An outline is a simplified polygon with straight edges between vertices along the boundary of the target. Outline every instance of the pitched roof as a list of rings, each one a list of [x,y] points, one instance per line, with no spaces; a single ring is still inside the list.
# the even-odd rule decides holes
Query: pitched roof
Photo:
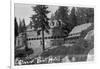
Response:
[[[84,23],[86,24],[79,25],[73,28],[73,29],[69,34],[69,35],[72,34],[79,33],[83,31],[84,30],[85,30],[93,24],[89,23]]]

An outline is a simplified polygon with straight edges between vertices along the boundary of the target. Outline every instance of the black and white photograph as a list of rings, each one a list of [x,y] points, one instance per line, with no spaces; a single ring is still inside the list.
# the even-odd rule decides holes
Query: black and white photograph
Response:
[[[34,4],[14,3],[14,25],[14,53],[13,51],[14,57],[14,61],[13,61],[15,66],[29,65],[44,64],[63,63],[68,63],[75,62],[73,63],[82,62],[90,62],[94,60],[94,8],[88,7],[82,7],[70,6],[52,5]]]

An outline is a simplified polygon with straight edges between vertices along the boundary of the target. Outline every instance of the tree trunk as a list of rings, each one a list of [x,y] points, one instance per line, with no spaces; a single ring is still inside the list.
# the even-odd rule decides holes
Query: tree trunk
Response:
[[[43,52],[45,49],[45,45],[44,34],[44,30],[42,30],[42,42]]]

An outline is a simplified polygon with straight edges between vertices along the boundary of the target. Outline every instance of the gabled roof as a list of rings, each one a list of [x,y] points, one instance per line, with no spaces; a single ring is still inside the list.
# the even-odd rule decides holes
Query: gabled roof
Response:
[[[82,31],[87,29],[87,28],[91,26],[91,23],[84,23],[86,24],[79,25],[73,28],[73,30],[68,34],[73,34],[82,32]]]
[[[84,23],[86,24],[79,25],[74,27],[70,33],[69,34],[68,38],[73,37],[81,36],[81,32],[85,31],[83,32],[89,32],[86,30],[90,29],[88,28],[92,26],[92,23]],[[84,34],[83,33],[83,35],[84,35]]]

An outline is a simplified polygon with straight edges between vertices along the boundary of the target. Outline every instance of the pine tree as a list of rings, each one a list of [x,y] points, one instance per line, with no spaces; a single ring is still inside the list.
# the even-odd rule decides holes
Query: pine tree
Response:
[[[68,13],[69,11],[68,7],[60,6],[62,7],[57,8],[59,9],[55,12],[55,20],[57,20],[57,23],[60,25],[57,27],[55,27],[53,31],[57,30],[58,28],[59,35],[58,34],[58,32],[56,35],[56,32],[53,32],[53,36],[54,35],[63,36],[67,36],[69,31],[69,29],[70,25],[69,27],[70,22]]]
[[[77,18],[75,8],[74,6],[71,11],[70,16],[71,24],[70,22],[71,26],[69,27],[71,27],[71,31],[77,24]]]
[[[47,16],[47,14],[50,12],[46,9],[48,9],[48,7],[44,5],[38,5],[35,7],[33,7],[33,11],[35,11],[35,13],[36,14],[32,15],[31,19],[34,24],[34,26],[33,26],[36,31],[37,31],[37,35],[40,35],[40,32],[42,32],[42,40],[43,48],[43,52],[45,50],[45,46],[44,35],[44,31],[49,34],[48,28],[49,29],[50,28],[49,25],[48,19],[49,20]]]
[[[22,33],[22,22],[19,18],[19,28],[18,29],[19,33]]]
[[[24,42],[26,52],[28,49],[29,49],[27,43],[27,36],[26,29],[25,20],[23,18],[22,23],[22,30],[24,38],[23,40]]]
[[[33,27],[32,23],[33,24],[31,20],[29,25],[32,30],[32,25]]]
[[[77,12],[77,19],[78,17],[77,21],[78,19],[78,24],[82,24],[92,22],[90,23],[94,23],[94,9],[92,8],[81,8],[77,7],[77,9],[76,14]]]
[[[91,22],[94,23],[94,9],[92,8],[87,8],[85,13],[86,13],[87,20],[86,21],[87,23]]]
[[[55,19],[59,21],[60,23],[60,21],[64,24],[68,23],[68,10],[69,12],[68,7],[60,6],[62,7],[58,7],[60,8],[55,12]]]
[[[18,27],[17,18],[15,16],[14,21],[14,30],[15,42],[15,46],[16,44],[16,38],[18,35]]]
[[[25,32],[26,30],[25,20],[23,18],[22,23],[22,32]]]
[[[18,27],[17,18],[15,16],[14,20],[14,24],[15,32],[15,37],[18,36]]]

